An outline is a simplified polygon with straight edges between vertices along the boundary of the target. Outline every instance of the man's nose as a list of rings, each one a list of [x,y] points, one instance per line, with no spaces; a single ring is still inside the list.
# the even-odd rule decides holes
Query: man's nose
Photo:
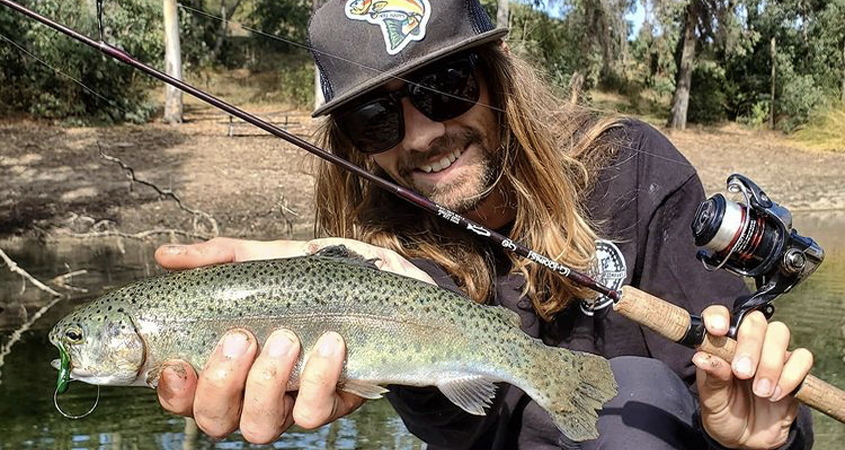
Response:
[[[444,123],[436,121],[430,119],[416,108],[407,97],[401,100],[403,111],[405,132],[402,144],[403,148],[410,151],[427,151],[433,141],[441,137],[445,134],[446,127]]]

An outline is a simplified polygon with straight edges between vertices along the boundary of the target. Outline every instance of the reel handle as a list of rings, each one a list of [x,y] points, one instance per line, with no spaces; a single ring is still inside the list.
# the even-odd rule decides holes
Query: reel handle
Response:
[[[620,300],[612,306],[616,312],[650,329],[656,333],[675,342],[680,342],[686,338],[693,321],[689,312],[680,307],[645,292],[629,286],[624,286]],[[845,391],[809,374],[793,394],[801,402],[831,417],[840,422],[845,423]],[[696,346],[700,350],[719,357],[730,363],[735,353],[736,341],[732,338],[711,336],[704,332],[702,341]]]

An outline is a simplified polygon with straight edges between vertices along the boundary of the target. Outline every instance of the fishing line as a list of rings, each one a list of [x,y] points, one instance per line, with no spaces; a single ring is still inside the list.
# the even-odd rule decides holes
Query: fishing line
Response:
[[[315,49],[305,44],[301,43],[276,35],[258,30],[236,22],[178,3],[177,6],[198,15],[205,16],[228,24],[232,24],[252,33],[286,43],[332,59],[338,60],[358,67],[374,73],[376,76],[385,72],[383,71],[331,53]],[[504,113],[506,110],[476,101],[472,101],[467,98],[441,91],[431,87],[422,85],[402,77],[393,75],[392,79],[401,81],[407,84],[448,97],[477,104],[498,112]]]
[[[100,386],[96,384],[97,390],[97,394],[96,399],[94,403],[88,411],[82,414],[78,415],[74,415],[67,413],[60,408],[58,401],[58,397],[60,386],[57,386],[53,397],[54,401],[54,405],[58,412],[65,417],[69,419],[80,419],[86,417],[91,414],[95,410],[98,405],[100,398]]]
[[[153,68],[134,58],[126,52],[103,41],[98,42],[64,25],[39,14],[10,0],[0,0],[0,3],[18,12],[102,52],[107,55],[181,90],[201,100],[276,136],[350,172],[399,197],[445,220],[485,238],[506,250],[543,266],[581,286],[590,289],[615,301],[620,300],[621,292],[603,285],[586,274],[573,270],[567,266],[535,252],[529,248],[499,233],[454,212],[409,189],[400,186],[394,182],[378,176],[334,154],[315,145],[191,85]]]
[[[352,60],[324,51],[315,49],[308,45],[300,42],[277,35],[259,30],[237,22],[179,3],[177,3],[177,6],[195,15],[203,16],[212,19],[228,24],[232,24],[252,33],[298,47],[314,53],[344,62],[375,73],[377,75],[385,72],[379,69],[367,66],[356,61]],[[391,78],[441,95],[465,101],[469,101],[469,99],[452,94],[440,91],[436,89],[416,83],[400,76],[392,76]],[[620,144],[617,144],[617,147],[629,149],[660,159],[687,167],[695,167],[688,162],[652,153],[647,151]],[[480,102],[476,102],[476,104],[501,113],[507,113],[504,109]],[[610,114],[615,114],[614,111],[600,109],[593,107],[583,107],[594,112]]]

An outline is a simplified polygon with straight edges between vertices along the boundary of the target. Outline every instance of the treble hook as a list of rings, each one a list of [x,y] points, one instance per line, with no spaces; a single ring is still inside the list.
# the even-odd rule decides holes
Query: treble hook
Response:
[[[67,413],[62,410],[58,403],[57,397],[59,393],[59,387],[58,385],[54,393],[54,405],[59,413],[65,417],[69,419],[80,419],[85,417],[89,415],[94,411],[98,404],[100,397],[100,387],[101,386],[97,385],[97,397],[92,407],[86,412],[80,415],[72,415]]]

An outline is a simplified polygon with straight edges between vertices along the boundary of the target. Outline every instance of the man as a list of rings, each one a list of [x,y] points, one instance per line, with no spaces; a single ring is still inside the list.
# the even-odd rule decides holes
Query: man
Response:
[[[705,272],[696,261],[688,223],[704,194],[694,170],[659,133],[640,123],[616,119],[599,119],[584,111],[560,107],[527,64],[512,56],[501,41],[506,31],[494,28],[476,0],[414,0],[380,3],[332,0],[315,14],[309,27],[309,38],[322,78],[326,102],[314,115],[331,115],[322,132],[324,145],[336,154],[421,193],[451,209],[573,267],[589,271],[598,250],[611,257],[606,261],[630,284],[702,314],[709,333],[726,335],[729,318],[726,306],[744,290],[741,280],[726,274]],[[521,314],[524,331],[551,344],[608,356],[621,393],[600,412],[598,440],[577,444],[565,440],[552,424],[548,415],[518,389],[502,384],[486,417],[471,416],[450,403],[434,388],[392,387],[388,397],[411,431],[437,448],[704,448],[708,446],[735,448],[801,448],[813,443],[805,408],[797,422],[798,406],[790,394],[812,366],[812,354],[800,348],[788,355],[789,330],[779,322],[767,324],[761,313],[752,313],[741,325],[734,364],[672,344],[605,308],[587,309],[578,299],[591,297],[589,292],[424,213],[330,164],[320,168],[317,184],[317,233],[338,238],[306,242],[254,242],[220,239],[192,246],[164,246],[155,255],[164,268],[178,269],[216,263],[306,254],[331,243],[343,242],[365,256],[378,258],[382,268],[461,291],[474,301],[503,305]],[[364,400],[336,390],[345,352],[342,336],[327,332],[309,353],[296,396],[283,390],[300,351],[296,335],[281,329],[259,344],[247,330],[233,330],[221,341],[198,379],[192,368],[176,361],[164,371],[158,390],[161,403],[170,411],[195,417],[200,427],[212,436],[223,436],[239,428],[247,440],[258,443],[271,442],[294,423],[312,429],[355,410]],[[687,389],[695,381],[698,399]]]

